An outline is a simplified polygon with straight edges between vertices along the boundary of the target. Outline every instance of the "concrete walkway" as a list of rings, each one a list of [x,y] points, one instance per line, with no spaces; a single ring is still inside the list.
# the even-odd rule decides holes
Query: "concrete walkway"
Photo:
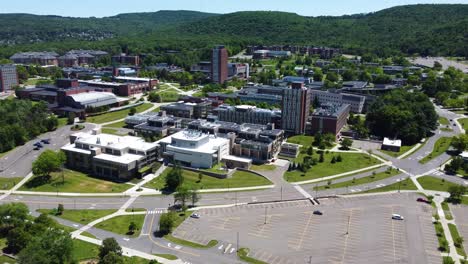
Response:
[[[15,193],[19,188],[33,177],[33,173],[31,172],[25,177],[17,184],[11,189],[6,191],[3,195],[0,196],[0,200],[2,200],[6,198],[13,193]]]

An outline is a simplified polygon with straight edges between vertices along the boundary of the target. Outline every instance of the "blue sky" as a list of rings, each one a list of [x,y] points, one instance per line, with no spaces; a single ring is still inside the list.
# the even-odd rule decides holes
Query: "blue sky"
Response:
[[[86,17],[93,16],[99,17],[110,16],[121,13],[136,12],[148,12],[162,10],[193,10],[217,13],[227,13],[246,10],[268,10],[292,12],[307,16],[352,14],[374,12],[385,8],[400,5],[423,3],[463,3],[468,4],[468,0],[439,0],[437,1],[427,0],[314,0],[202,0],[87,0],[6,0],[1,2],[0,13],[22,13],[45,14]]]

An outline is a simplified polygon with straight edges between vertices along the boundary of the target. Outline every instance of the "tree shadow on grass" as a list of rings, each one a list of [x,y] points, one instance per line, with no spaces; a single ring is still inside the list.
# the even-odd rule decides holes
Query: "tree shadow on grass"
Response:
[[[44,185],[51,182],[51,176],[49,175],[47,176],[35,176],[24,185],[28,188],[33,188],[38,187]]]

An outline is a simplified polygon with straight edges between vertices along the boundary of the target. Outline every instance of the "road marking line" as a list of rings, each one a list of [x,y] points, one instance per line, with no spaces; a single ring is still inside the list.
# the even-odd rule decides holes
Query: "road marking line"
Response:
[[[343,249],[343,253],[341,263],[344,263],[345,255],[346,255],[347,245],[349,234],[350,233],[346,234],[345,243]],[[349,220],[347,229],[348,231],[351,224],[351,222],[353,210],[351,210],[349,216]]]

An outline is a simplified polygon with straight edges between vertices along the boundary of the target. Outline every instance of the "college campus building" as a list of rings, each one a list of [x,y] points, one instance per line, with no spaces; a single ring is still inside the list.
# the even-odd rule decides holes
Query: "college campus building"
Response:
[[[160,152],[165,161],[183,166],[197,168],[210,168],[220,162],[224,157],[229,155],[229,140],[225,138],[217,137],[214,135],[205,134],[200,131],[194,130],[184,130],[162,139],[156,142],[160,147]]]
[[[212,51],[212,59],[211,64],[212,62],[211,74],[212,82],[221,84],[228,80],[228,54],[227,49],[222,45],[220,45],[215,47]]]
[[[0,65],[0,93],[8,91],[13,89],[13,88],[19,84],[19,82],[16,67],[15,65]]]
[[[111,61],[113,65],[119,64],[120,65],[131,65],[138,66],[140,63],[140,57],[137,55],[128,55],[124,53],[118,55],[112,56]]]
[[[304,134],[306,127],[306,123],[308,119],[310,108],[310,90],[309,90],[303,86],[303,83],[293,83],[291,89],[284,89],[282,97],[282,123],[281,128],[287,132],[298,134]]]
[[[401,148],[401,144],[402,144],[401,140],[395,139],[393,140],[386,137],[385,137],[381,146],[381,149],[384,150],[396,152],[399,152]]]
[[[320,104],[325,103],[325,104],[329,103],[336,104],[350,104],[350,111],[356,113],[362,113],[364,106],[366,98],[364,96],[349,94],[342,93],[335,91],[311,90],[311,102],[315,102],[313,101],[317,99]]]
[[[10,58],[11,61],[16,64],[35,64],[43,66],[58,66],[58,61],[57,57],[59,56],[57,53],[53,52],[22,52],[12,55]]]
[[[97,50],[71,50],[62,56],[58,57],[58,65],[61,67],[73,67],[83,65],[89,65],[94,63],[100,58],[104,56],[108,55],[108,53],[103,51]]]
[[[228,105],[222,105],[213,110],[213,115],[217,116],[217,119],[220,121],[232,122],[240,124],[242,123],[261,124],[275,123],[276,124],[280,122],[281,118],[281,110],[271,110],[259,108],[255,106],[245,105],[232,106]]]
[[[118,136],[106,134],[101,134],[96,129],[91,133],[86,133],[80,132],[70,136],[70,143],[60,149],[65,152],[67,159],[66,166],[69,168],[91,174],[95,176],[120,180],[129,180],[138,175],[140,170],[156,161],[157,155],[157,143],[146,143],[142,138],[129,136]]]
[[[167,115],[165,111],[158,112],[152,112],[144,114],[129,116],[125,119],[125,123],[130,127],[134,128],[135,133],[142,136],[150,136],[163,137],[172,134],[181,130],[183,125],[182,118],[175,117],[170,115]]]
[[[314,135],[317,133],[323,133],[321,134],[330,133],[335,135],[338,137],[342,129],[346,124],[350,109],[350,105],[346,104],[339,104],[327,103],[321,105],[319,109],[315,109],[311,117],[310,134]]]
[[[112,92],[119,96],[132,96],[136,94],[143,93],[151,90],[160,82],[156,79],[145,78],[131,77],[123,77],[119,76],[114,78],[116,82],[108,82],[97,80],[80,80],[79,83],[92,87],[96,87],[106,89],[112,89]],[[117,81],[122,81],[118,83]]]

